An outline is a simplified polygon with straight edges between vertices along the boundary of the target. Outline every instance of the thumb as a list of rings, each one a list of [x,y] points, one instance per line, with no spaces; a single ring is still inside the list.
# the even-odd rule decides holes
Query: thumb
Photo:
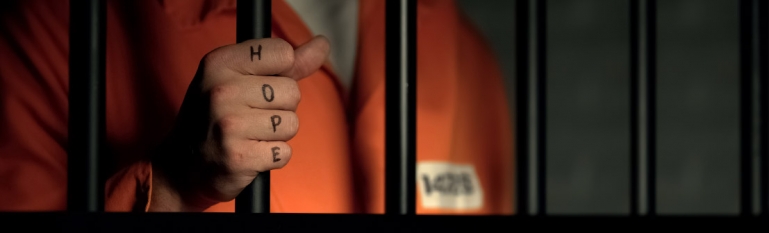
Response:
[[[328,40],[323,36],[315,36],[313,39],[294,50],[294,64],[292,68],[280,74],[280,76],[289,77],[298,81],[310,75],[322,66],[328,57],[330,50],[330,46]]]

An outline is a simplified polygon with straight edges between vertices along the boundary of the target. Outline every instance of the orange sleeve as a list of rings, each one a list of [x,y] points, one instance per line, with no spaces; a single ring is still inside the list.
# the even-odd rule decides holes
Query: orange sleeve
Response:
[[[144,161],[140,161],[120,171],[111,177],[107,182],[105,196],[105,212],[126,212],[130,211],[139,212],[147,212],[150,204],[152,174],[151,163]]]
[[[0,110],[0,211],[60,211],[66,209],[67,182],[67,131],[68,109],[69,1],[54,1],[35,0],[31,1],[4,1],[0,7]],[[106,209],[114,211],[128,211],[134,209],[134,205],[140,205],[148,198],[136,199],[148,196],[150,176],[148,163],[137,163],[110,178],[106,188]]]

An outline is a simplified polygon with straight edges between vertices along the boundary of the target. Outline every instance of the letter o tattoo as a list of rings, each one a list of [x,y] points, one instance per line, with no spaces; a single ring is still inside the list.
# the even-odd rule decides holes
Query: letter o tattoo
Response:
[[[274,98],[274,91],[272,87],[268,84],[264,84],[262,87],[263,95],[264,99],[268,102],[272,102]],[[268,98],[267,91],[266,91],[269,87],[270,93]]]

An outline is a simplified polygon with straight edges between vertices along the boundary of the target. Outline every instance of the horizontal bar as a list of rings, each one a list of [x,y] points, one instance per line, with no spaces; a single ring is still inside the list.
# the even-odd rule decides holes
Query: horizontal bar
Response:
[[[713,226],[738,226],[754,229],[758,232],[765,232],[769,227],[763,218],[753,217],[713,216],[662,216],[651,218],[637,218],[618,216],[548,216],[543,218],[519,216],[467,216],[423,215],[393,216],[357,214],[273,214],[260,216],[256,219],[250,215],[235,215],[223,213],[186,213],[138,215],[112,214],[79,214],[75,215],[59,213],[0,213],[0,219],[3,219],[3,227],[10,229],[28,229],[34,232],[38,230],[48,231],[52,229],[76,232],[87,232],[96,229],[115,229],[117,225],[121,231],[196,232],[202,229],[215,229],[222,232],[252,232],[257,225],[260,232],[363,232],[368,231],[405,232],[441,232],[467,232],[481,228],[497,231],[519,231],[523,229],[543,228],[593,231],[598,226],[605,226],[609,223],[624,226],[631,223],[634,230],[658,230],[661,224],[666,227],[677,226],[689,229],[693,227],[707,228]],[[33,221],[40,224],[28,224]]]

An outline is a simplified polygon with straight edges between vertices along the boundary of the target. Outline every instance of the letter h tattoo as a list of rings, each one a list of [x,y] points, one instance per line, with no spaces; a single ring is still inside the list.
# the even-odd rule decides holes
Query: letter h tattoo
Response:
[[[251,56],[251,61],[253,61],[253,56],[256,55],[257,55],[258,60],[261,60],[261,54],[262,46],[260,45],[258,45],[257,52],[254,52],[253,46],[250,46]]]

